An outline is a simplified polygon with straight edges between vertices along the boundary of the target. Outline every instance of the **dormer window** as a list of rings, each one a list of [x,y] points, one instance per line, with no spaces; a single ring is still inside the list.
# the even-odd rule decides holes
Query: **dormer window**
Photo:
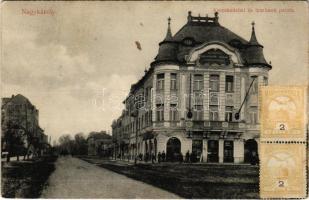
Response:
[[[226,53],[219,49],[211,49],[200,55],[199,63],[200,62],[202,64],[207,64],[211,65],[212,64],[225,65],[229,65],[230,63],[230,56],[226,54]]]
[[[186,38],[183,40],[183,44],[186,46],[193,46],[194,44],[194,39],[192,38]]]

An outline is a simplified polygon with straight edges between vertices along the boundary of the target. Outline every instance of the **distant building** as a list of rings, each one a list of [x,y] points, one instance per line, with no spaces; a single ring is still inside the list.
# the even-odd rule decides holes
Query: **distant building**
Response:
[[[11,134],[20,139],[21,139],[21,145],[19,148],[29,149],[33,154],[35,150],[37,154],[41,152],[38,150],[47,144],[47,135],[44,134],[44,130],[40,128],[39,123],[39,111],[27,98],[20,94],[14,96],[13,94],[11,98],[2,98],[1,113],[1,126],[2,134],[1,136],[2,152],[7,150],[8,145],[7,134]]]
[[[248,41],[219,24],[218,12],[212,17],[193,16],[189,11],[186,23],[176,34],[172,36],[169,18],[167,33],[163,41],[159,43],[159,52],[151,64],[149,70],[145,70],[145,74],[137,83],[133,84],[127,97],[123,102],[125,107],[120,117],[113,122],[112,129],[115,156],[125,159],[133,159],[137,155],[150,155],[165,151],[167,160],[172,160],[188,152],[195,155],[197,161],[208,162],[232,162],[236,163],[249,162],[258,155],[258,143],[260,131],[259,122],[258,85],[267,85],[269,71],[272,67],[265,59],[263,53],[263,46],[258,42],[253,22],[251,37]]]
[[[88,155],[95,156],[110,156],[111,147],[112,141],[112,137],[104,131],[100,131],[102,132],[93,132],[89,133],[89,135],[87,139],[88,147]]]

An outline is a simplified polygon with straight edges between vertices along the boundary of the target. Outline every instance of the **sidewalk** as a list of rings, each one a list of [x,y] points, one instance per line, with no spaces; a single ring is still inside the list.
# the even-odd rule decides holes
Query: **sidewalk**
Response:
[[[145,162],[144,160],[142,161],[138,160],[137,163],[137,164],[154,165],[176,165],[180,164],[183,165],[200,165],[225,166],[244,166],[256,168],[258,166],[256,165],[252,165],[248,163],[219,163],[199,162],[191,163],[181,162],[183,163],[177,162],[159,162],[161,163],[156,162],[152,163],[151,161]],[[109,162],[113,162],[121,164],[132,165],[134,165],[134,160],[129,160],[129,161],[126,159],[120,160],[122,159],[110,159]],[[100,159],[102,158],[96,157],[91,157],[94,159]],[[88,158],[86,155],[84,158]],[[108,159],[103,159],[106,160]]]
[[[98,158],[88,158],[84,157],[82,159],[98,166],[126,176],[133,179],[141,181],[174,193],[184,198],[235,198],[259,198],[259,167],[246,164],[228,164],[224,165],[220,164],[198,163],[193,164],[187,163],[180,164],[176,163],[166,162],[158,164],[144,163],[138,162],[136,166],[133,162],[115,160],[106,160]]]

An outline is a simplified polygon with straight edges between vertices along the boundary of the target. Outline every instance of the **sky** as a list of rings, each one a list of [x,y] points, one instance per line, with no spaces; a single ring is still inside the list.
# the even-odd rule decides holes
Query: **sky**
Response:
[[[303,85],[308,84],[308,12],[306,2],[95,2],[42,2],[3,2],[1,8],[1,20],[2,24],[1,45],[1,97],[8,97],[14,94],[24,94],[39,110],[39,124],[53,140],[57,140],[62,134],[75,134],[79,132],[88,133],[92,131],[108,130],[110,134],[112,121],[119,116],[123,107],[122,102],[128,93],[130,86],[143,76],[144,72],[150,65],[158,51],[158,43],[163,40],[167,29],[167,18],[172,17],[171,26],[173,35],[186,23],[188,10],[192,10],[192,15],[213,16],[214,9],[219,9],[219,23],[249,41],[251,33],[251,22],[255,21],[255,28],[258,41],[264,46],[264,55],[267,61],[271,61],[273,68],[270,72],[269,85]],[[28,15],[30,11],[36,12],[46,10],[45,14]],[[141,44],[141,51],[136,47],[136,40]],[[238,8],[238,12],[231,11]]]

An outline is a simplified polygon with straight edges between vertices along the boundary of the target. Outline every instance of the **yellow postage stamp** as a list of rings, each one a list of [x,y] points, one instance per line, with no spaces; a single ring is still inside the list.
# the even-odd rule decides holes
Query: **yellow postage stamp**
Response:
[[[260,154],[260,195],[261,198],[304,198],[306,195],[306,144],[301,142],[283,142],[281,143],[261,143]]]
[[[260,111],[261,133],[261,141],[270,140],[279,140],[284,141],[291,140],[306,141],[306,86],[261,86],[260,105]]]

